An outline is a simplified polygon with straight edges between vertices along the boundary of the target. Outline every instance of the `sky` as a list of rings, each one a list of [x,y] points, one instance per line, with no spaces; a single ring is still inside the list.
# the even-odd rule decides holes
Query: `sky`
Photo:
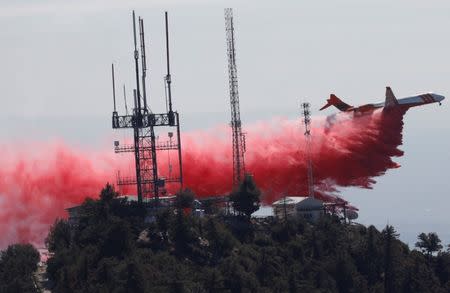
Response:
[[[314,117],[336,112],[327,108],[327,113],[317,112],[331,92],[353,105],[384,101],[385,86],[390,85],[398,98],[431,91],[448,96],[449,91],[450,63],[450,1],[363,1],[359,0],[325,1],[232,1],[208,0],[185,1],[177,0],[129,1],[109,0],[85,1],[18,1],[0,0],[0,72],[1,116],[0,141],[24,144],[32,140],[42,142],[64,140],[70,145],[86,148],[112,148],[113,132],[111,128],[112,101],[110,67],[113,61],[116,67],[117,83],[131,89],[133,85],[131,14],[133,9],[144,18],[146,30],[149,86],[152,109],[157,112],[164,110],[164,11],[169,11],[174,106],[180,113],[184,131],[208,129],[230,121],[227,66],[223,7],[234,7],[241,116],[244,125],[277,117],[299,119],[299,102],[310,101]],[[450,242],[450,216],[448,212],[450,181],[447,177],[450,160],[450,118],[446,99],[441,107],[435,104],[413,109],[406,114],[402,149],[406,155],[395,160],[403,167],[386,172],[371,190],[343,189],[342,195],[360,209],[359,222],[383,228],[387,224],[394,225],[404,241],[413,245],[419,232],[437,232],[446,245]],[[121,99],[118,106],[123,109]]]

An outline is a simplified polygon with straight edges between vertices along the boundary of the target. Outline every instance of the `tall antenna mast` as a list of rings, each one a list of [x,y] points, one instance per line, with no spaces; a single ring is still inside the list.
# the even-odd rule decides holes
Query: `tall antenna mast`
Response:
[[[135,14],[134,10],[132,14],[133,16],[133,26],[134,46],[134,52],[135,66],[136,82],[137,102],[137,108],[139,115],[141,112],[141,100],[140,91],[139,72],[139,53],[137,47],[137,42],[136,25]]]
[[[245,172],[244,151],[245,153],[245,140],[242,131],[240,116],[238,85],[236,62],[234,28],[232,8],[225,8],[225,14],[226,37],[227,43],[228,66],[231,114],[232,141],[233,157],[233,186],[234,188],[238,187],[244,176]]]
[[[112,62],[111,66],[112,64],[112,80],[113,94],[113,98],[114,110],[115,114],[117,112],[116,107],[116,101],[115,84],[115,74],[114,65]]]
[[[175,118],[173,112],[172,105],[171,84],[170,64],[169,43],[169,41],[168,14],[166,10],[165,15],[165,25],[166,45],[166,55],[167,73],[165,78],[167,86],[168,95],[168,99],[169,113],[168,111],[169,117],[169,124],[171,125],[175,125]]]
[[[165,80],[167,84],[167,89],[168,107],[169,105],[168,114],[168,120],[169,126],[174,126],[177,130],[177,139],[178,145],[177,147],[179,163],[179,178],[180,188],[183,188],[183,173],[182,162],[181,141],[179,115],[178,113],[173,111],[172,106],[171,82],[170,65],[170,60],[169,37],[168,12],[165,10],[165,26],[166,46],[166,50],[167,72]]]
[[[146,58],[145,41],[144,32],[144,23],[143,19],[139,17],[139,22],[138,20],[139,26],[140,42],[141,48],[141,52],[142,82],[142,90],[143,94],[144,110],[147,111],[148,109],[147,105],[146,88],[146,73],[147,69]]]
[[[313,171],[311,155],[311,133],[310,126],[311,122],[310,113],[310,104],[306,102],[301,104],[302,112],[304,118],[303,120],[305,127],[305,133],[304,133],[306,141],[306,148],[307,154],[306,152],[307,160],[307,170],[308,190],[308,196],[314,198],[314,190],[313,175]]]

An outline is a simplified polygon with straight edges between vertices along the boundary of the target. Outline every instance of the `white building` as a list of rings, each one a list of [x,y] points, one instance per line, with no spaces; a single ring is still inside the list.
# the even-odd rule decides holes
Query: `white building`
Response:
[[[324,214],[324,206],[323,201],[311,197],[291,196],[282,198],[272,204],[273,211],[275,216],[280,219],[284,219],[286,217],[302,217],[309,221],[314,222],[318,220],[320,216]]]

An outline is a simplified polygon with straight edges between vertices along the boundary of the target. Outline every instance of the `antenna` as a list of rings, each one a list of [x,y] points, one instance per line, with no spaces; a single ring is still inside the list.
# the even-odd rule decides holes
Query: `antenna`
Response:
[[[166,82],[164,77],[163,85],[164,87],[164,91],[165,101],[166,111],[169,111],[168,106],[168,98],[167,87]]]
[[[242,131],[240,116],[237,72],[236,63],[235,43],[234,34],[233,13],[231,8],[225,8],[225,15],[226,36],[227,44],[228,66],[230,95],[231,115],[232,138],[233,158],[233,187],[236,188],[240,183],[244,176],[245,172],[244,154],[245,150],[245,140]]]
[[[124,100],[126,115],[128,115],[127,99],[126,98],[126,88],[124,83],[123,88],[123,92]]]
[[[168,21],[168,13],[166,10],[165,15],[165,25],[166,45],[166,54],[167,72],[165,80],[166,80],[167,86],[168,96],[169,110],[168,115],[169,113],[169,124],[172,126],[176,125],[175,124],[175,119],[172,107],[171,85],[170,62],[169,42]]]
[[[137,191],[138,203],[142,204],[143,200],[143,196],[142,175],[140,171],[141,169],[141,161],[139,149],[140,149],[140,127],[142,124],[141,118],[140,107],[136,108],[139,100],[138,95],[138,89],[133,89],[134,99],[134,106],[133,117],[135,121],[132,126],[133,128],[134,139],[134,143],[132,147],[134,151],[135,158],[136,180]],[[133,12],[133,19],[134,17],[134,10]],[[137,65],[137,60],[136,63]]]
[[[137,112],[137,91],[135,88],[133,91],[134,105],[134,107],[133,112]]]
[[[146,76],[146,70],[147,72],[146,58],[145,42],[144,33],[144,28],[143,19],[139,17],[139,31],[140,35],[141,51],[142,74],[142,88],[143,92],[144,110],[148,109],[147,105],[146,92],[146,80],[145,82]]]
[[[115,85],[115,76],[114,65],[112,62],[111,66],[112,64],[112,79],[113,95],[113,100],[114,108],[114,112],[118,112],[116,110],[116,102]]]
[[[305,133],[304,133],[306,141],[306,146],[307,154],[306,152],[307,160],[307,170],[308,190],[308,196],[314,198],[313,172],[312,162],[311,155],[311,134],[310,125],[311,121],[310,114],[310,104],[306,102],[301,104],[304,119],[303,120],[305,127]]]
[[[133,25],[134,45],[134,55],[135,63],[136,83],[136,87],[137,105],[137,109],[139,114],[141,112],[140,93],[139,74],[139,64],[138,62],[139,58],[139,54],[137,48],[137,43],[136,26],[135,15],[135,11],[133,11]],[[139,124],[142,121],[138,121]]]

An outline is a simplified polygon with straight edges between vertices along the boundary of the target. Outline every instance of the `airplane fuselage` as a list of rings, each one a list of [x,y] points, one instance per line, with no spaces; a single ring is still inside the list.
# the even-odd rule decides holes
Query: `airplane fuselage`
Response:
[[[389,86],[386,89],[386,101],[379,103],[373,103],[355,107],[348,105],[333,94],[331,94],[329,99],[327,100],[327,104],[320,109],[320,111],[332,105],[339,109],[339,110],[343,112],[347,112],[364,113],[373,111],[380,108],[393,108],[395,107],[408,108],[434,103],[439,103],[441,106],[441,102],[446,98],[442,95],[432,93],[428,93],[397,99],[396,99]]]
[[[426,93],[428,94],[423,94],[415,96],[408,97],[397,99],[398,105],[396,106],[409,108],[433,103],[439,103],[441,106],[441,101],[445,99],[444,96],[432,93]],[[346,111],[361,112],[365,112],[385,107],[385,101],[380,103],[372,104],[368,104],[356,107],[351,107]]]

